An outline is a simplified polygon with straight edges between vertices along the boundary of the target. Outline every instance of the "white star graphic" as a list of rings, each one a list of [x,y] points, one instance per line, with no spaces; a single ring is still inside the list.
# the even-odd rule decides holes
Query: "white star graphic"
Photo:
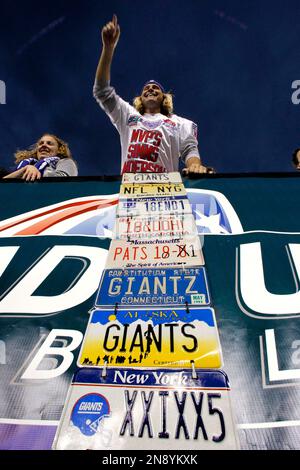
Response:
[[[228,232],[225,228],[220,225],[220,213],[215,215],[207,216],[206,216],[200,212],[196,211],[195,212],[199,218],[200,219],[196,219],[196,225],[199,226],[204,227],[209,229],[210,233],[215,234],[228,234],[231,232]]]

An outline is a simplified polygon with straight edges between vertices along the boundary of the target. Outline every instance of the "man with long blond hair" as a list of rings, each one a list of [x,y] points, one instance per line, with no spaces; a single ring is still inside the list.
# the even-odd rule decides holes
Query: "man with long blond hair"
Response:
[[[121,173],[156,172],[170,172],[178,170],[180,156],[186,166],[186,173],[207,173],[207,168],[202,165],[198,149],[197,134],[197,126],[191,121],[173,114],[173,104],[172,95],[166,92],[163,86],[155,80],[150,80],[144,84],[139,97],[135,98],[132,106],[117,95],[114,88],[110,86],[110,72],[114,52],[120,36],[120,28],[115,14],[111,21],[102,28],[102,39],[103,47],[96,74],[94,89],[94,96],[101,107],[108,115],[120,134],[122,153]]]
[[[72,157],[68,144],[53,134],[44,134],[37,142],[28,149],[24,150],[18,150],[15,155],[16,170],[3,178],[19,178],[28,181],[34,181],[46,177],[77,176],[78,174],[77,166]]]

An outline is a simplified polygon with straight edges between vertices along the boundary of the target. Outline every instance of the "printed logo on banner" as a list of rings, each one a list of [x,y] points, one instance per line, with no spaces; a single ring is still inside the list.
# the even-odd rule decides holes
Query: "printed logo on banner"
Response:
[[[104,396],[97,393],[91,393],[81,397],[75,404],[72,411],[71,416],[71,420],[74,426],[78,428],[83,435],[88,436],[92,436],[98,431],[100,422],[104,418],[109,417],[110,413],[110,408],[108,400]]]
[[[135,309],[116,309],[95,310],[91,315],[79,357],[78,367],[89,367],[93,366],[100,367],[105,363],[110,367],[164,367],[177,368],[191,366],[192,361],[198,368],[220,368],[222,363],[218,333],[213,308],[196,308],[192,307],[187,309],[183,308]]]
[[[188,196],[192,209],[193,214],[195,218],[198,233],[227,234],[236,234],[243,233],[243,228],[235,211],[226,197],[221,193],[216,191],[192,189],[187,189]]]
[[[114,232],[114,238],[129,241],[127,242],[133,241],[138,239],[151,241],[156,238],[167,240],[184,237],[190,235],[195,235],[197,231],[193,215],[192,214],[180,215],[175,214],[165,215],[161,214],[156,216],[138,217],[117,217]]]
[[[113,195],[92,196],[70,199],[13,217],[0,222],[0,237],[14,236],[51,235],[85,235],[111,238],[116,216],[116,209],[118,202],[118,194]]]
[[[65,200],[59,203],[37,209],[0,221],[0,237],[12,236],[43,235],[83,235],[106,238],[111,238],[116,216],[116,209],[119,201],[117,193],[112,195],[91,196]],[[119,203],[117,215],[122,216],[153,215],[161,213],[168,214],[194,214],[198,233],[224,234],[228,233],[233,234],[243,233],[243,228],[235,211],[226,197],[219,192],[200,189],[187,189],[188,197],[181,196],[159,197],[128,199]]]
[[[112,240],[110,246],[109,252],[106,265],[106,269],[122,268],[155,267],[198,266],[204,265],[204,261],[203,254],[201,249],[199,237],[197,235],[183,238],[173,243],[155,239],[151,240],[152,244],[137,240],[130,244],[123,240]]]
[[[177,195],[186,196],[187,194],[186,189],[182,183],[166,183],[160,184],[154,183],[150,185],[140,184],[136,184],[125,184],[121,185],[120,192],[120,199],[123,199],[127,197],[133,198],[138,197],[138,198],[151,196],[155,197],[164,196],[179,196]]]
[[[55,440],[55,449],[106,449],[139,449],[142,443],[143,449],[166,450],[166,441],[170,450],[238,449],[239,447],[232,412],[228,379],[224,371],[196,370],[196,377],[192,378],[191,370],[183,369],[176,371],[161,369],[143,371],[134,369],[107,369],[107,374],[104,381],[94,368],[80,369],[74,378],[69,398],[65,406],[62,421]],[[91,394],[101,393],[111,405],[111,415],[105,420],[106,428],[99,428],[96,434],[88,435],[79,434],[74,426],[71,427],[69,418],[72,408],[84,389]]]
[[[96,307],[103,306],[110,306],[116,303],[121,306],[141,306],[146,305],[150,306],[159,305],[181,305],[186,303],[196,305],[209,305],[210,299],[207,284],[205,268],[201,267],[194,268],[176,269],[171,268],[161,269],[145,269],[105,270],[102,276],[99,289],[96,300]]]

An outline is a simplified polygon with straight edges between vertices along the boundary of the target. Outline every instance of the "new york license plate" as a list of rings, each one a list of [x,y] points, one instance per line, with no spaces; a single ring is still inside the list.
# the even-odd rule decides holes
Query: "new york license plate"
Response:
[[[132,243],[122,240],[112,240],[111,242],[106,264],[106,269],[122,268],[157,267],[196,266],[204,265],[204,259],[198,236],[188,236],[172,242],[158,241],[155,238],[151,244],[150,241],[144,242],[143,240]]]
[[[136,198],[124,198],[119,199],[119,203],[117,209],[117,217],[128,216],[136,216],[164,214],[192,214],[192,209],[187,196],[172,196],[168,197],[158,197]]]
[[[136,183],[142,184],[160,183],[158,184],[165,183],[176,183],[174,184],[182,183],[182,179],[179,172],[172,172],[168,173],[124,173],[122,179],[122,185],[127,183],[131,184]]]
[[[137,197],[137,198],[153,196],[155,197],[164,196],[186,196],[187,194],[185,187],[182,183],[167,183],[159,184],[155,183],[153,184],[122,184],[120,188],[120,198],[128,197],[133,198]]]
[[[120,306],[152,306],[159,305],[164,306],[181,305],[187,303],[193,305],[200,305],[205,306],[210,304],[210,298],[207,283],[205,268],[203,267],[189,268],[167,268],[163,269],[159,268],[139,269],[116,269],[104,270],[96,300],[96,306],[111,306],[117,304]]]
[[[172,214],[168,215],[160,214],[161,215],[132,217],[120,217],[116,218],[114,233],[114,238],[130,241],[137,240],[152,240],[156,238],[167,240],[184,237],[188,235],[197,235],[197,229],[194,217],[192,214],[180,215]]]
[[[209,308],[182,307],[135,308],[137,307],[116,309],[112,308],[94,310],[91,314],[80,352],[78,362],[78,367],[102,367],[105,362],[110,367],[166,367],[173,368],[190,367],[193,362],[198,368],[220,368],[222,364],[222,358],[217,326],[213,309]]]
[[[164,369],[141,371],[129,369],[123,370],[108,369],[106,378],[102,378],[100,372],[93,369],[81,369],[75,375],[68,396],[54,444],[54,449],[65,450],[134,450],[141,449],[166,450],[222,450],[239,448],[232,411],[228,378],[224,372],[196,370],[197,378],[192,378],[190,369],[182,369],[176,372]]]

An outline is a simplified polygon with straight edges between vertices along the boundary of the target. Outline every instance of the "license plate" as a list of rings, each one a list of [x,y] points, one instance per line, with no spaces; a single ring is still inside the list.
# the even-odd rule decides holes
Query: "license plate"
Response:
[[[186,196],[187,194],[185,187],[182,183],[166,183],[162,184],[122,184],[120,188],[120,198],[128,197],[129,198],[137,198],[153,196],[156,197],[165,196]]]
[[[117,209],[117,217],[128,216],[136,216],[164,214],[192,214],[192,209],[187,197],[180,197],[173,196],[171,197],[164,197],[132,198],[119,199],[119,203]]]
[[[140,309],[127,307],[123,308],[118,309],[110,308],[94,310],[91,314],[79,356],[78,367],[100,367],[106,362],[111,367],[152,367],[164,367],[175,368],[190,367],[192,361],[198,368],[220,368],[222,364],[222,357],[214,311],[212,308],[178,307],[164,308],[166,307]]]
[[[96,300],[96,307],[104,306],[105,307],[113,305],[117,303],[120,306],[162,306],[183,305],[187,302],[188,304],[206,306],[210,304],[210,298],[207,283],[205,267],[194,267],[196,268],[175,269],[171,268],[159,269],[124,269],[104,270]]]
[[[196,370],[197,378],[192,378],[190,369],[183,369],[177,372],[163,369],[142,371],[128,369],[122,370],[108,369],[106,378],[102,378],[100,372],[92,369],[81,369],[74,375],[53,447],[58,450],[128,450],[146,449],[161,450],[236,450],[239,446],[232,411],[228,378],[224,372]]]
[[[124,268],[155,267],[200,266],[204,265],[204,260],[198,236],[189,236],[184,238],[179,239],[175,242],[168,242],[153,240],[153,243],[141,241],[133,243],[129,243],[123,240],[112,240],[110,246],[105,269]]]
[[[167,240],[184,237],[188,235],[193,235],[197,234],[197,229],[194,217],[192,214],[180,215],[173,214],[167,215],[161,214],[156,216],[132,217],[120,217],[116,218],[114,233],[114,238],[128,241],[141,240],[152,240],[156,238]]]
[[[122,179],[122,185],[127,183],[131,184],[135,183],[141,183],[145,184],[152,183],[182,183],[182,179],[179,172],[172,172],[168,173],[124,173]]]

